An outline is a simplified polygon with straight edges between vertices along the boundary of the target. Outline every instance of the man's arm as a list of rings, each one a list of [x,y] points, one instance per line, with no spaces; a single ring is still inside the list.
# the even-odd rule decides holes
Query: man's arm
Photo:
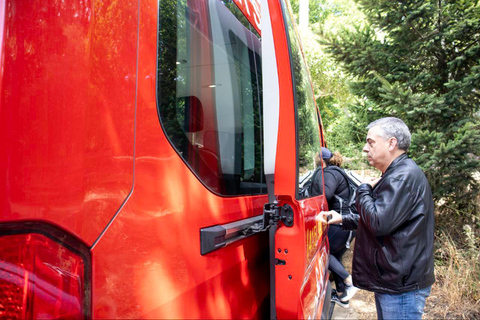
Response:
[[[371,185],[367,184],[361,184],[357,190],[356,206],[360,216],[365,226],[376,236],[382,236],[391,234],[408,219],[413,206],[415,202],[409,189],[403,180],[395,179],[391,179],[378,186],[379,187],[377,200],[373,198],[373,189]]]
[[[328,211],[324,211],[319,213],[315,219],[318,221],[329,224],[329,225],[334,224],[339,225],[337,224],[342,224],[343,229],[350,230],[354,230],[357,228],[358,224],[359,215],[354,213],[343,215],[333,210]]]
[[[358,214],[354,213],[350,213],[342,216],[342,225],[343,229],[348,230],[356,230],[358,226],[358,222],[360,217]]]

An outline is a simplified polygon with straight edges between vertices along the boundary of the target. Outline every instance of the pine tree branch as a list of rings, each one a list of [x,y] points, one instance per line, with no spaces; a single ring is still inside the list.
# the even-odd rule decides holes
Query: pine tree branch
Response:
[[[461,51],[455,56],[460,56],[464,54],[467,50],[471,48],[474,45],[479,43],[476,41],[474,41],[471,43]]]
[[[442,37],[439,41],[440,41],[441,50],[440,51],[440,57],[439,57],[434,53],[435,56],[439,59],[438,64],[438,70],[442,77],[442,82],[444,83],[448,82],[448,73],[446,73],[446,68],[447,62],[446,64],[445,45],[445,40],[443,36]],[[437,30],[442,34],[443,30],[442,21],[442,0],[438,0],[437,2],[438,6]],[[446,92],[446,90],[441,88],[441,91]]]
[[[411,27],[414,32],[424,41],[426,41],[430,38],[427,38],[441,31],[437,30],[434,30],[438,32],[433,32],[428,35],[428,37],[426,37],[419,32],[417,28],[411,23],[409,22],[408,17],[406,13],[397,2],[397,7],[401,13],[409,27]],[[433,53],[438,60],[440,60],[440,58],[435,51]],[[439,49],[434,43],[434,47],[439,51],[441,51],[440,47]]]
[[[461,51],[456,54],[454,54],[452,61],[456,59],[458,57],[464,55],[466,51],[472,47],[474,45],[478,44],[478,42],[474,41],[471,43]],[[456,72],[455,70],[455,74],[453,77],[454,80],[458,80],[459,79],[459,75],[463,72],[462,68],[457,68]]]

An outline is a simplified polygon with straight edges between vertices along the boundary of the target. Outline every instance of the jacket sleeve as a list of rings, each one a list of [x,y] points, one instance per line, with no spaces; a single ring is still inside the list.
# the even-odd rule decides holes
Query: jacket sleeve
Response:
[[[325,195],[328,202],[329,202],[332,198],[338,186],[338,182],[335,176],[332,172],[328,170],[324,170],[324,175]]]
[[[342,225],[343,229],[348,230],[353,230],[357,229],[359,219],[359,215],[355,213],[352,213],[348,214],[342,215]]]
[[[408,219],[414,202],[413,195],[404,181],[395,178],[391,178],[387,181],[383,181],[379,182],[377,193],[378,195],[376,199],[373,198],[373,190],[371,186],[367,184],[361,184],[357,191],[356,206],[363,223],[374,236],[384,236],[392,233]]]

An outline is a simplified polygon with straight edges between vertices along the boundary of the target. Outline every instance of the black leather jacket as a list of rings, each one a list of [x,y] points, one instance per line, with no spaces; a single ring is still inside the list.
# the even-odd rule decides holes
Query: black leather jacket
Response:
[[[357,222],[355,217],[343,216],[343,227],[347,229],[355,228],[358,222],[357,237],[354,252],[352,272],[354,286],[374,292],[395,294],[428,287],[435,282],[433,257],[434,249],[434,205],[430,187],[424,174],[414,161],[403,154],[394,160],[374,188],[367,184],[360,185],[357,191],[356,204],[360,218]]]

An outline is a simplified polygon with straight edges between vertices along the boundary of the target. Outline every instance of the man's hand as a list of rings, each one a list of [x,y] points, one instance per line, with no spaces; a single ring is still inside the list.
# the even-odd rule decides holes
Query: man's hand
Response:
[[[331,211],[323,211],[318,214],[315,218],[317,222],[319,221],[323,223],[332,224],[341,224],[342,222],[342,215],[337,212],[333,210],[329,210]]]

